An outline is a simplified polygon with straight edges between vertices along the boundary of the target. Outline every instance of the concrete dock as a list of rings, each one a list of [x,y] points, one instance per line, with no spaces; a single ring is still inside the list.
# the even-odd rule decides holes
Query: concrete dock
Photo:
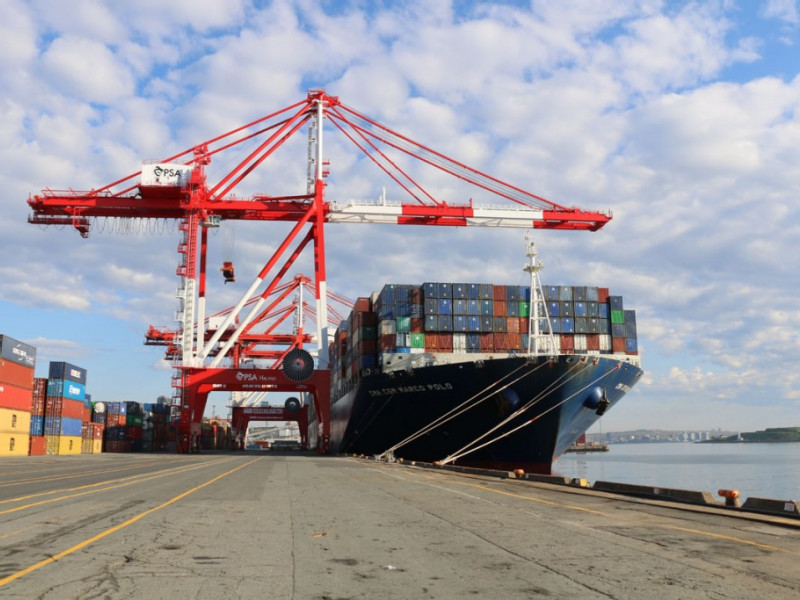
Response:
[[[189,455],[108,454],[0,459],[0,597],[29,599],[146,598],[258,598],[306,600],[463,598],[770,599],[800,598],[800,520],[624,496],[573,487],[337,457],[264,453]]]

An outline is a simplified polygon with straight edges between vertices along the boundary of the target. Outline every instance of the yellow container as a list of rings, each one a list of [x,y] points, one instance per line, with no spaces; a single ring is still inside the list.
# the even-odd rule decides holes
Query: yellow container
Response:
[[[56,455],[58,454],[60,439],[61,436],[53,435],[45,435],[46,443],[46,455]]]
[[[15,409],[5,408],[0,408],[0,432],[7,433],[19,433],[30,434],[31,413]]]
[[[8,433],[0,432],[0,456],[27,456],[29,449],[29,433]]]
[[[60,455],[74,455],[81,454],[82,446],[82,441],[81,436],[65,436],[61,435],[59,440],[58,453]]]
[[[92,446],[92,439],[81,438],[81,454],[92,454],[93,447]]]
[[[95,439],[91,441],[93,445],[92,449],[92,454],[97,454],[102,453],[102,448],[103,440],[101,439]]]

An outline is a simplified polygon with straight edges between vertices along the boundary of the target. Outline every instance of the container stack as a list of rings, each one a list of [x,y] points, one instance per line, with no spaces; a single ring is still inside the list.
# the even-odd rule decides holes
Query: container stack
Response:
[[[527,352],[530,323],[530,288],[526,286],[459,283],[428,282],[420,286],[389,284],[370,298],[359,298],[347,321],[342,322],[330,347],[335,387],[342,388],[357,378],[403,354],[432,353],[504,355]],[[540,334],[552,333],[556,351],[562,354],[602,354],[637,355],[638,351],[635,311],[624,309],[622,296],[610,295],[608,288],[581,286],[543,286],[543,297],[536,306]]]
[[[73,455],[82,453],[82,437],[86,403],[86,394],[85,390],[87,374],[86,369],[64,362],[50,362],[49,373],[46,396],[44,423],[44,432],[46,440],[46,452],[50,455]]]
[[[102,452],[103,434],[104,427],[101,423],[91,422],[83,422],[81,441],[82,448],[81,451],[82,454],[98,454]]]
[[[141,452],[143,449],[143,437],[144,414],[142,406],[137,402],[126,402],[126,409],[125,439],[130,445],[129,451],[134,452]]]
[[[36,348],[5,335],[0,335],[0,456],[25,456],[29,454],[31,415],[33,400],[34,373]]]
[[[131,452],[131,443],[126,438],[126,422],[127,404],[124,402],[110,402],[105,404],[105,420],[104,441],[103,448],[104,452]]]
[[[29,455],[46,455],[46,440],[44,436],[44,421],[47,386],[47,378],[34,378],[33,389],[33,401],[31,413],[30,436]]]
[[[145,417],[143,426],[144,426],[142,446],[142,450],[148,452],[152,451],[156,452],[167,451],[168,442],[169,405],[162,403],[144,403],[144,410]]]

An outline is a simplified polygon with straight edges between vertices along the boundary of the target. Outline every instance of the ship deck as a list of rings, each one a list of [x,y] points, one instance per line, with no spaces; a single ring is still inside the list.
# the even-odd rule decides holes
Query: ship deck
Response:
[[[350,598],[729,598],[797,598],[800,594],[800,520],[624,496],[576,487],[340,457],[252,452],[193,455],[120,455],[47,456],[0,460],[0,553],[0,595],[4,598]]]

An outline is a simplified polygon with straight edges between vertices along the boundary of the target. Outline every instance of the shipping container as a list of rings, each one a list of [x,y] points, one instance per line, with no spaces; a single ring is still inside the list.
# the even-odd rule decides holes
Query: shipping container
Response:
[[[58,455],[76,455],[81,453],[82,446],[81,441],[81,435],[62,435],[58,437],[59,441],[58,450]]]
[[[28,432],[20,432],[8,433],[0,432],[0,456],[4,457],[11,456],[28,456],[30,448],[30,436]]]
[[[23,388],[8,384],[2,383],[0,386],[0,408],[6,408],[26,411],[31,412],[33,401],[33,394],[31,388]]]
[[[47,394],[47,398],[65,398],[84,401],[85,397],[85,385],[70,380],[58,379],[48,379]]]
[[[79,383],[85,386],[87,382],[87,373],[86,369],[64,362],[53,362],[51,361],[49,365],[49,370],[48,379],[55,380],[67,380]]]
[[[0,358],[29,368],[35,368],[36,348],[6,335],[0,335]]]
[[[20,432],[30,434],[31,422],[31,413],[27,411],[12,409],[0,408],[0,432],[5,433],[13,433]]]
[[[45,417],[65,417],[73,419],[88,420],[85,416],[85,407],[82,401],[59,397],[55,398],[49,397],[46,402]]]
[[[42,435],[31,435],[29,439],[29,456],[38,456],[46,454],[46,438]]]
[[[38,415],[32,415],[30,421],[30,428],[29,432],[31,436],[44,436],[44,416]]]
[[[31,412],[33,416],[44,416],[47,382],[47,378],[34,378],[33,387],[33,402]]]
[[[53,417],[45,416],[44,421],[44,429],[45,435],[58,436],[56,435],[71,436],[80,436],[83,423],[81,419],[62,417]]]
[[[0,359],[0,384],[6,383],[27,389],[33,389],[34,373],[34,368],[25,366],[5,359]]]

